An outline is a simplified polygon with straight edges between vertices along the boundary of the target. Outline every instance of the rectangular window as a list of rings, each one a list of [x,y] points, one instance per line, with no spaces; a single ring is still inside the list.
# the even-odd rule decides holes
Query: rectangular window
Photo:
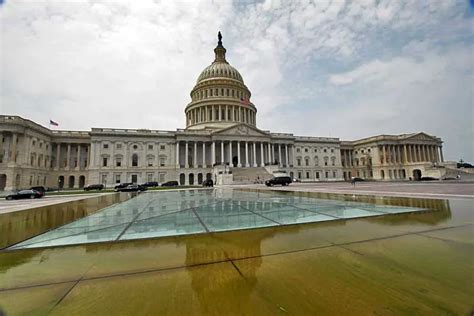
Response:
[[[297,166],[301,166],[301,159],[297,159]]]
[[[306,166],[309,166],[309,159],[305,159],[305,162]]]
[[[116,174],[115,177],[115,183],[121,183],[121,175],[120,174]]]
[[[153,158],[148,158],[148,164],[147,162],[148,167],[152,167],[153,165]]]
[[[166,158],[160,158],[160,166],[163,167],[165,166]]]
[[[106,184],[107,180],[107,175],[105,174],[103,174],[101,178],[102,182],[100,183],[105,184]]]
[[[117,167],[121,167],[121,160],[119,159],[116,160],[116,165]]]
[[[310,177],[310,173],[308,172],[306,172],[306,178],[309,179]]]
[[[319,172],[316,172],[316,179],[319,179],[320,177],[320,176]]]
[[[159,173],[158,177],[158,181],[161,183],[165,182],[165,175],[167,174],[163,173]]]
[[[107,159],[105,156],[103,159],[103,166],[106,167],[107,165]]]
[[[337,172],[333,171],[333,178],[336,178],[336,173]]]
[[[151,150],[153,150],[153,145],[148,145],[148,149]]]
[[[106,149],[108,149],[109,145],[108,147],[108,144],[103,144],[103,148]]]
[[[302,178],[302,174],[301,171],[298,171],[298,178],[301,179]]]
[[[120,143],[116,144],[116,148],[119,149],[123,148],[122,147],[122,145],[123,144]]]
[[[147,176],[147,181],[149,182],[153,181],[153,173],[148,173]]]
[[[160,145],[160,150],[165,150],[165,145]]]
[[[327,172],[325,172],[325,177],[328,178],[329,178],[329,173]]]

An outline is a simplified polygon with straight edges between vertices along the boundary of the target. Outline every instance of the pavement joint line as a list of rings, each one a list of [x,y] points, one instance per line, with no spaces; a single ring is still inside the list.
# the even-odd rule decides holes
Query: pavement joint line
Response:
[[[310,251],[334,247],[338,247],[389,239],[412,235],[416,235],[430,232],[446,230],[470,226],[474,226],[474,223],[470,223],[454,226],[442,227],[433,229],[415,232],[410,232],[375,238],[341,243],[331,243],[327,245],[324,245],[299,249],[271,253],[255,256],[250,256],[238,258],[230,258],[226,255],[226,260],[218,260],[210,262],[196,263],[194,264],[160,268],[137,271],[132,271],[106,275],[87,277],[82,277],[81,281],[96,280],[125,276],[159,272],[163,272],[182,269],[191,268],[208,265],[223,263],[231,261],[238,261],[266,257]],[[78,281],[76,278],[72,280],[62,281],[39,284],[27,285],[10,288],[0,288],[0,292],[40,287],[45,286],[68,283]]]
[[[468,243],[463,241],[449,239],[433,236],[425,235],[425,233],[416,233],[416,235],[424,237],[438,240],[451,243],[455,243],[471,245],[471,244]]]

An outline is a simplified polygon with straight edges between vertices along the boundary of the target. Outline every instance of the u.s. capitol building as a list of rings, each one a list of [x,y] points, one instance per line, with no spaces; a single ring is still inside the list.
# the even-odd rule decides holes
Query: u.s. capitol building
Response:
[[[442,142],[440,138],[422,133],[395,135],[381,135],[353,141],[342,141],[337,138],[296,136],[292,134],[278,133],[262,130],[257,127],[257,108],[251,101],[251,93],[239,72],[229,64],[225,57],[226,51],[219,36],[214,62],[203,70],[190,94],[192,100],[185,108],[186,128],[170,131],[135,129],[93,128],[89,131],[69,131],[51,130],[27,119],[5,115],[0,116],[0,190],[12,190],[37,185],[52,187],[79,188],[89,184],[103,183],[109,186],[122,182],[170,181],[176,180],[183,184],[200,184],[205,178],[211,178],[220,183],[251,183],[271,177],[272,173],[283,172],[302,181],[338,181],[356,177],[379,180],[418,178],[427,175],[439,177],[443,171]]]

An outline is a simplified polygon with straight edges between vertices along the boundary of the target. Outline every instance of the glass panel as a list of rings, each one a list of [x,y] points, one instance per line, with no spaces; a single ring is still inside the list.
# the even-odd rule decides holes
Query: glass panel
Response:
[[[132,224],[121,237],[120,239],[130,239],[145,238],[163,236],[177,235],[197,233],[201,233],[206,231],[192,211],[184,211],[182,212],[165,215],[148,219],[137,221]]]
[[[260,193],[226,189],[215,189],[213,190],[188,190],[153,192],[142,193],[135,197],[122,203],[113,205],[93,214],[25,241],[10,248],[40,247],[101,241],[112,241],[118,238],[123,239],[145,238],[206,232],[206,228],[210,231],[221,231],[300,223],[314,222],[398,213],[418,211],[423,209],[345,201],[320,199],[283,194],[276,192]]]

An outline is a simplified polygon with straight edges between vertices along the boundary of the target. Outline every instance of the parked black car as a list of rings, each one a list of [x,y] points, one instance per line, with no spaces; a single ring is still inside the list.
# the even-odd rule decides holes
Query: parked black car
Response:
[[[180,185],[178,183],[178,181],[170,181],[166,182],[160,185],[166,187],[172,186],[176,186]]]
[[[282,176],[278,177],[275,177],[266,181],[265,182],[266,186],[280,185],[285,186],[286,186],[293,182],[292,181],[291,177],[287,176]]]
[[[422,177],[421,176],[420,181],[434,181],[439,179],[432,177],[431,177]]]
[[[365,181],[365,179],[358,177],[353,177],[351,180],[354,182],[361,182]]]
[[[213,181],[212,179],[208,179],[204,181],[203,180],[202,186],[205,187],[213,187]]]
[[[119,192],[131,192],[144,191],[148,188],[142,185],[131,184],[126,187],[119,188],[114,191]]]
[[[85,186],[84,189],[85,191],[96,190],[102,190],[104,189],[104,185],[102,184],[90,184],[92,185]]]
[[[134,184],[132,183],[121,183],[117,185],[113,188],[116,190],[120,188],[124,188],[128,186]]]
[[[31,199],[44,197],[42,196],[45,194],[34,190],[29,189],[31,190],[22,190],[15,193],[11,194],[7,196],[6,197],[7,200],[26,199]]]
[[[143,186],[148,187],[158,187],[159,185],[159,183],[155,181],[149,181],[151,182],[147,182],[143,184]]]
[[[43,194],[44,196],[44,193],[48,190],[43,186],[33,186],[35,187],[31,187],[30,190],[38,191],[39,192]]]

